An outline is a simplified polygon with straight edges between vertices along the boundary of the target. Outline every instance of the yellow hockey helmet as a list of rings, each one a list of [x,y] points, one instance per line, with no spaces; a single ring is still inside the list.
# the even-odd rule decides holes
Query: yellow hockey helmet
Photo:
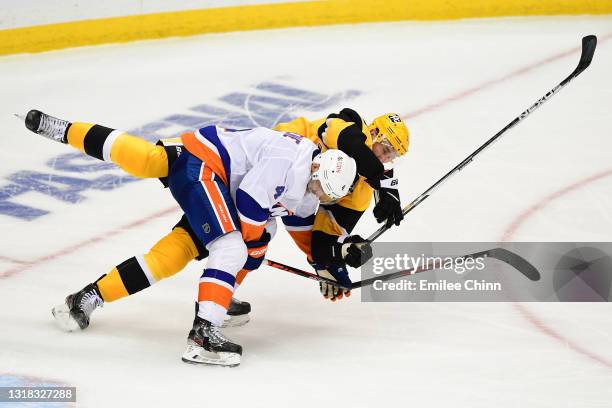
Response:
[[[374,119],[367,129],[370,131],[377,129],[377,133],[374,137],[374,142],[379,142],[384,139],[394,148],[398,156],[402,156],[408,151],[409,143],[409,131],[399,115],[395,113],[387,113]]]

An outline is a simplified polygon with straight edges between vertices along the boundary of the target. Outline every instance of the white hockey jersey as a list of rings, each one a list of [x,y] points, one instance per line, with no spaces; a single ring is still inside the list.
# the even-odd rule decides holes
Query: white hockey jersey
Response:
[[[318,149],[311,141],[298,135],[274,131],[266,128],[258,128],[242,130],[232,130],[213,126],[209,126],[190,133],[184,134],[181,139],[186,149],[192,154],[204,161],[226,183],[238,211],[244,241],[257,240],[263,232],[265,224],[271,216],[294,214],[303,217],[315,214],[318,204],[317,197],[306,191],[313,156]],[[284,209],[279,211],[280,205]]]

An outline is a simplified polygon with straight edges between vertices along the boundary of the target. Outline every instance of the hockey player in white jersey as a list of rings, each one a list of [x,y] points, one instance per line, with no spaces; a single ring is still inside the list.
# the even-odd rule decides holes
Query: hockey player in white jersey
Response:
[[[319,198],[324,200],[341,197],[348,192],[356,176],[356,164],[348,156],[337,151],[320,157],[315,145],[302,137],[287,133],[283,134],[264,128],[241,131],[230,131],[211,126],[182,135],[182,141],[187,151],[180,156],[170,171],[169,184],[171,192],[184,211],[192,227],[209,252],[208,262],[200,281],[198,300],[199,308],[183,359],[187,362],[216,364],[220,360],[229,365],[238,365],[242,348],[222,336],[216,328],[221,325],[231,299],[237,274],[248,262],[250,270],[256,269],[262,263],[270,237],[264,228],[276,206],[280,206],[288,212],[303,216],[315,213]],[[337,184],[328,182],[332,174],[345,176],[339,189],[333,188]]]
[[[357,176],[355,160],[337,150],[329,150],[322,154],[310,140],[290,133],[283,133],[263,128],[235,131],[212,126],[183,134],[180,141],[184,149],[165,173],[154,165],[143,166],[137,158],[155,155],[157,150],[145,140],[96,125],[91,125],[85,132],[73,131],[70,144],[95,157],[111,160],[133,175],[144,177],[167,177],[171,193],[183,210],[190,226],[200,242],[209,252],[208,261],[199,282],[197,314],[188,337],[188,345],[183,357],[185,362],[235,366],[239,364],[242,348],[223,335],[219,329],[230,304],[236,283],[236,276],[244,269],[253,270],[261,266],[271,235],[265,228],[271,216],[289,214],[307,216],[315,213],[319,200],[326,201],[339,199],[348,193]],[[84,290],[67,297],[65,308],[54,308],[57,319],[66,323],[86,327],[90,313],[100,299],[100,294]],[[31,130],[44,136],[64,143],[68,142],[71,123],[47,115],[38,111],[31,111],[26,118],[26,126]],[[151,279],[156,279],[150,270]]]

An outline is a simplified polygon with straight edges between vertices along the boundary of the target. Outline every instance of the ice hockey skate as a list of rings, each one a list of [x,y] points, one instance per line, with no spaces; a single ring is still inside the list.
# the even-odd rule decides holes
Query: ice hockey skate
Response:
[[[92,283],[81,290],[66,297],[65,303],[54,307],[52,313],[58,326],[65,331],[71,332],[79,329],[84,330],[89,326],[91,313],[98,307],[103,306],[103,302],[96,284]]]
[[[31,110],[26,114],[25,123],[26,127],[33,132],[52,140],[65,144],[67,143],[67,133],[70,126],[70,122],[48,115],[43,112],[36,110]]]
[[[188,337],[187,347],[182,357],[182,361],[192,364],[216,365],[232,367],[240,365],[242,350],[240,345],[236,344],[226,337],[220,332],[219,328],[208,321],[196,316],[194,320],[193,327],[190,331]]]
[[[221,326],[222,328],[235,327],[239,327],[247,324],[250,320],[249,314],[251,310],[251,306],[249,302],[239,300],[235,298],[232,298],[227,313]]]

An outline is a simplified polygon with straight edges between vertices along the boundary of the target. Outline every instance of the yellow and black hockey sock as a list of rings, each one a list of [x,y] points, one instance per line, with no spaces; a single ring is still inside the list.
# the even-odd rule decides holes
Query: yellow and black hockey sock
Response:
[[[125,132],[90,123],[73,122],[68,130],[67,141],[72,146],[92,157],[116,164],[130,175],[141,178],[162,178],[168,175],[169,164],[166,149],[162,146],[155,145],[141,138],[130,135]]]
[[[194,242],[189,232],[181,227],[175,227],[171,232],[154,245],[148,253],[142,256],[131,257],[117,266],[97,282],[98,287],[104,302],[111,302],[138,292],[152,285],[160,280],[171,276],[182,270],[192,260],[199,257],[198,246]]]

